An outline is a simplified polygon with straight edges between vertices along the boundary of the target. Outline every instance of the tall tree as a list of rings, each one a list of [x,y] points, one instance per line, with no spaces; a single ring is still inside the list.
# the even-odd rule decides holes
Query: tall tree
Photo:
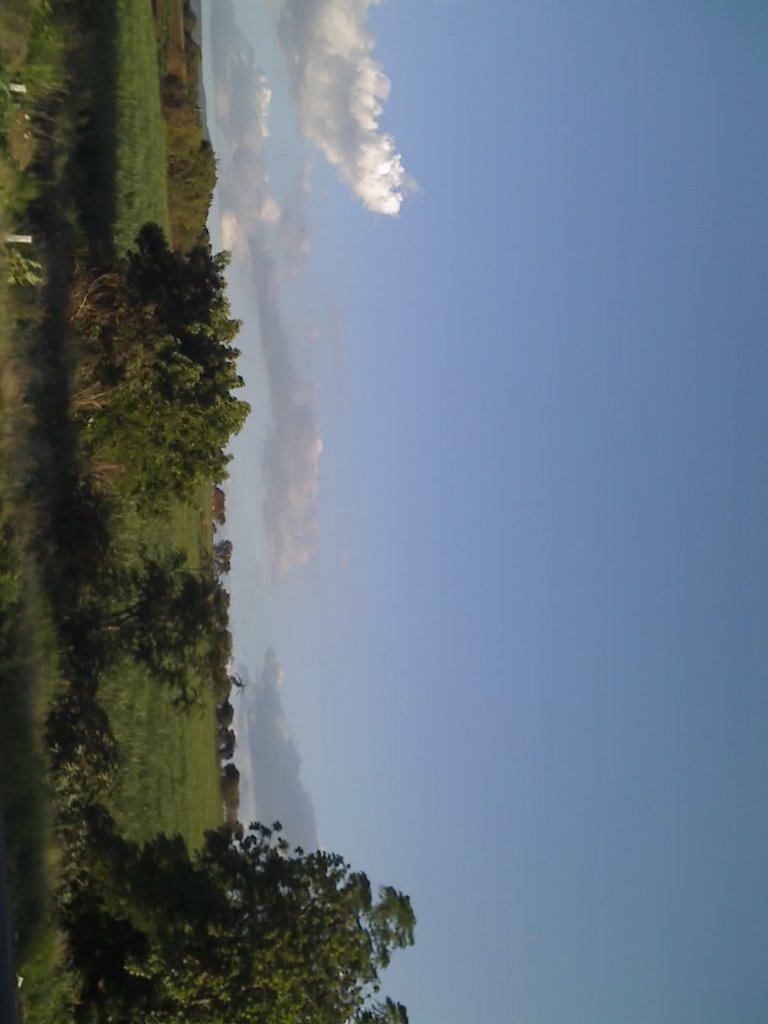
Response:
[[[202,850],[190,855],[180,838],[160,837],[141,848],[119,839],[112,847],[115,867],[103,905],[120,909],[123,930],[130,939],[121,967],[127,988],[133,989],[138,978],[152,995],[152,1005],[143,1007],[143,1020],[156,1024],[249,1024],[255,1021],[285,1024],[407,1024],[405,1008],[389,999],[379,1001],[380,976],[393,950],[413,944],[415,920],[408,897],[388,887],[374,900],[367,876],[351,870],[341,857],[321,851],[291,853],[278,831],[254,825],[249,833],[224,828],[208,834]],[[118,1006],[125,992],[113,968],[109,981],[109,998]],[[104,993],[107,982],[89,975],[90,988]],[[123,1021],[117,1012],[104,1020]]]
[[[240,773],[234,764],[228,763],[222,769],[220,784],[226,824],[230,827],[236,827],[239,807],[239,789]]]
[[[224,451],[231,437],[241,429],[250,407],[234,393],[244,385],[237,371],[238,350],[233,345],[240,324],[231,318],[225,291],[226,254],[213,255],[208,246],[198,246],[184,257],[171,251],[159,227],[146,225],[125,261],[79,282],[70,318],[84,344],[81,373],[73,404],[82,426],[83,439],[101,463],[112,466],[117,484],[135,496],[146,511],[164,511],[170,499],[189,497],[202,482],[224,478],[229,457]]]
[[[215,543],[213,552],[216,571],[219,575],[224,575],[229,573],[231,568],[232,546],[232,541],[225,539]]]
[[[116,653],[128,653],[145,665],[157,680],[176,689],[181,703],[191,705],[197,698],[197,685],[223,671],[231,649],[227,620],[229,597],[211,572],[192,571],[187,568],[185,554],[180,551],[142,552],[142,556],[130,565],[114,567],[107,571],[101,582],[107,596],[107,607],[101,601],[92,613],[97,627],[110,638]]]

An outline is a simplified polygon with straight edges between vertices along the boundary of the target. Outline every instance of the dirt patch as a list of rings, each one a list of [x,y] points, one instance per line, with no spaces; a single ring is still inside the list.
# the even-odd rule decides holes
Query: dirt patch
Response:
[[[7,143],[9,155],[18,168],[23,171],[28,167],[32,160],[34,148],[30,117],[20,106],[16,106],[13,110],[7,126]]]

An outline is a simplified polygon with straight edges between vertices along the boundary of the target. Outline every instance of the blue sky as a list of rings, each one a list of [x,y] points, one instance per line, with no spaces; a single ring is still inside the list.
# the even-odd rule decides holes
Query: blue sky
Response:
[[[419,918],[416,947],[394,962],[385,988],[408,1005],[414,1024],[561,1024],[758,1024],[768,1004],[768,801],[768,473],[765,401],[768,379],[768,9],[761,3],[444,2],[339,0],[235,1],[233,33],[216,4],[219,57],[206,21],[204,51],[209,117],[222,179],[211,224],[215,242],[235,251],[230,278],[253,417],[234,445],[227,526],[236,550],[231,580],[236,655],[263,701],[240,709],[239,756],[257,810],[270,771],[269,800],[310,799],[319,840],[380,881],[410,892]],[[361,98],[382,90],[372,59],[392,84],[371,129]],[[384,182],[369,170],[385,134],[397,140]],[[383,208],[404,189],[399,218]]]

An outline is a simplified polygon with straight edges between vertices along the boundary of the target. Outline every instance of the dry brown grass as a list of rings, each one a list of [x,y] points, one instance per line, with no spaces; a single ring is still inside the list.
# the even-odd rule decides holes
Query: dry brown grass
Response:
[[[29,41],[29,5],[27,0],[5,0],[0,18],[0,58],[8,74],[12,76],[16,74],[26,61]]]
[[[21,105],[12,107],[7,124],[7,146],[10,159],[15,164],[19,171],[25,171],[31,163],[34,155],[34,140],[30,116]]]
[[[186,83],[187,73],[185,51],[185,38],[183,0],[168,0],[168,33],[165,57],[165,69],[167,74],[177,78],[181,83]]]

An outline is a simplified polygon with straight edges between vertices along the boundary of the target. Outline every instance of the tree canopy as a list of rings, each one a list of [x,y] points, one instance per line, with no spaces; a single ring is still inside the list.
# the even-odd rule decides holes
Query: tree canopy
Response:
[[[198,246],[183,256],[172,251],[158,226],[145,225],[125,261],[80,280],[70,316],[86,350],[80,365],[80,381],[72,404],[82,423],[85,441],[103,465],[111,467],[119,485],[127,489],[147,511],[164,509],[169,499],[188,497],[202,482],[224,478],[229,457],[224,451],[231,437],[241,429],[250,407],[233,393],[244,385],[237,371],[238,350],[233,345],[240,323],[230,318],[224,278],[226,254],[213,255],[208,246]]]
[[[209,833],[201,850],[191,855],[180,838],[161,836],[141,847],[113,835],[105,841],[103,823],[96,838],[115,868],[106,872],[109,882],[99,902],[104,918],[99,930],[90,920],[85,978],[86,989],[99,995],[104,1020],[122,1022],[139,1009],[146,1024],[372,1024],[407,1024],[406,1008],[390,999],[379,999],[381,976],[394,950],[413,944],[415,919],[408,896],[385,886],[374,899],[368,877],[352,871],[340,856],[322,851],[290,851],[277,826],[272,829],[256,824],[247,832],[223,828]],[[79,928],[74,928],[74,947],[77,952]]]

